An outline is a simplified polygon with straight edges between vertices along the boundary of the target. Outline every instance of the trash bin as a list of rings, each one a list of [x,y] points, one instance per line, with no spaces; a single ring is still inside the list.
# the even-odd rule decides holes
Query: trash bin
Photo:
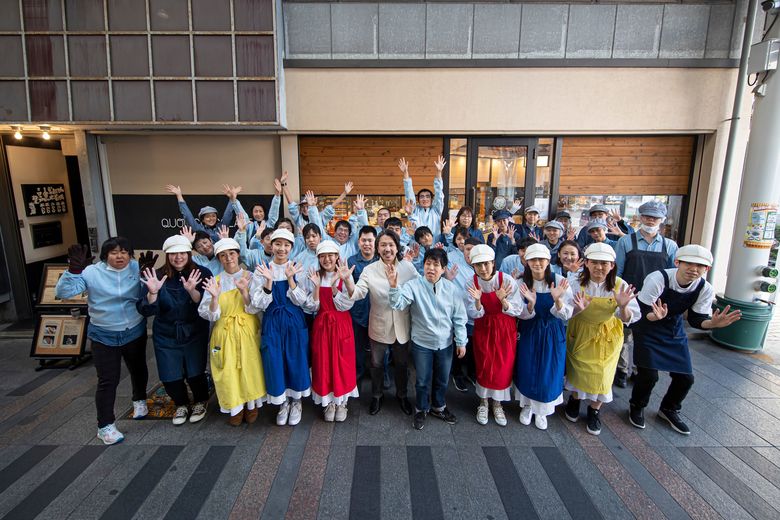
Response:
[[[760,351],[763,347],[769,324],[772,318],[773,306],[759,302],[744,302],[730,299],[718,294],[715,303],[715,307],[722,311],[729,304],[732,310],[739,309],[742,313],[741,319],[727,327],[711,330],[711,337],[718,344],[734,349],[745,351]]]

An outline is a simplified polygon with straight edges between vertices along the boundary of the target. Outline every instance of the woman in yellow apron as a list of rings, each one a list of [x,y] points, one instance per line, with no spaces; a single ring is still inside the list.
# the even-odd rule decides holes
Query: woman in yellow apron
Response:
[[[587,413],[587,432],[597,436],[601,430],[599,411],[601,405],[612,401],[612,383],[623,341],[623,325],[635,322],[640,318],[640,311],[633,287],[616,276],[615,253],[612,247],[604,243],[593,243],[585,251],[585,267],[578,277],[571,276],[570,281],[572,290],[574,311],[567,328],[566,389],[572,392],[567,403],[565,413],[568,420],[575,422],[579,419],[580,400],[585,399],[591,401]]]
[[[207,279],[204,284],[205,290],[199,309],[199,315],[213,323],[209,345],[211,370],[221,411],[230,414],[229,425],[239,426],[243,420],[251,424],[257,419],[258,409],[266,399],[266,390],[259,348],[260,319],[257,315],[259,310],[251,305],[250,296],[251,274],[240,267],[239,260],[240,245],[230,237],[218,241],[214,246],[215,253],[224,270],[220,275]]]

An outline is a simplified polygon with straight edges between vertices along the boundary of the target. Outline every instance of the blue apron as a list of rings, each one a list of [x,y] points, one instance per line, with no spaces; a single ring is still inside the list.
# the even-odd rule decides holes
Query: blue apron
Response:
[[[704,279],[700,279],[695,290],[688,293],[680,293],[670,288],[668,275],[666,270],[661,270],[664,280],[664,290],[660,297],[661,302],[667,305],[668,312],[666,318],[653,322],[647,320],[646,315],[652,311],[652,307],[640,302],[642,316],[641,320],[631,327],[634,337],[634,361],[637,366],[661,371],[688,374],[692,374],[692,368],[687,336],[684,328],[682,315],[694,305],[705,283]]]
[[[528,320],[523,320],[522,332],[518,341],[517,357],[514,382],[516,386],[524,396],[539,402],[546,403],[554,400],[562,393],[566,353],[566,330],[564,321],[552,315],[550,311],[555,303],[550,293],[537,293],[537,300],[535,306],[535,316]]]
[[[304,392],[310,388],[311,382],[308,358],[308,332],[302,309],[291,302],[287,296],[289,285],[287,280],[273,282],[272,289],[273,300],[264,313],[262,323],[261,357],[263,365],[266,388],[269,396],[283,396],[288,389],[297,392]]]

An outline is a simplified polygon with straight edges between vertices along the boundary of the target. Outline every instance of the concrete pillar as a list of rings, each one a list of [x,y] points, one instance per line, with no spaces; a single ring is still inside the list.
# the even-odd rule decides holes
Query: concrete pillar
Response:
[[[104,192],[97,147],[97,137],[82,130],[75,130],[74,134],[81,181],[91,249],[93,253],[98,253],[100,244],[110,236],[107,214],[107,210]]]

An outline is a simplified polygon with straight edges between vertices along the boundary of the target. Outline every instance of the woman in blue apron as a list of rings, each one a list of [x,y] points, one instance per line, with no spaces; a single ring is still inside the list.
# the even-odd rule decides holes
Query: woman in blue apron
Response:
[[[518,343],[514,382],[515,386],[515,397],[521,406],[520,423],[529,425],[533,415],[536,428],[544,431],[547,427],[547,416],[555,413],[555,406],[562,403],[563,382],[566,354],[566,321],[572,316],[573,308],[569,303],[573,297],[570,292],[568,281],[559,275],[554,275],[550,268],[550,250],[544,244],[532,244],[525,252],[527,267],[523,274],[523,282],[519,289],[527,304],[526,308],[520,316],[525,321]]]
[[[209,323],[198,315],[198,307],[203,294],[203,281],[213,275],[208,269],[196,265],[192,260],[192,247],[188,239],[181,235],[175,235],[164,241],[165,264],[160,270],[147,269],[143,272],[141,297],[137,304],[138,312],[144,316],[156,316],[153,325],[153,342],[159,377],[166,391],[177,407],[172,421],[174,425],[183,425],[188,419],[192,424],[204,419],[209,398],[206,369],[209,335]],[[193,394],[194,404],[190,411],[190,400],[185,383],[185,378]]]
[[[685,435],[690,434],[690,430],[680,417],[681,404],[694,382],[687,337],[681,316],[687,311],[689,325],[702,329],[722,328],[740,319],[740,311],[729,312],[728,305],[722,312],[717,311],[710,317],[710,311],[714,295],[713,287],[703,278],[712,264],[712,253],[700,245],[688,245],[679,249],[676,254],[675,264],[677,268],[652,272],[644,281],[643,288],[638,297],[642,315],[641,320],[631,327],[634,335],[634,358],[638,371],[630,401],[629,422],[639,428],[645,428],[644,408],[648,405],[652,390],[658,380],[658,371],[670,372],[671,383],[660,405],[658,416],[667,421],[674,430]]]
[[[301,399],[311,394],[311,382],[308,357],[308,331],[302,309],[289,298],[293,291],[301,291],[305,301],[305,291],[299,287],[296,278],[303,271],[300,265],[288,260],[295,240],[293,234],[285,229],[277,229],[271,236],[274,259],[268,264],[260,263],[255,270],[256,287],[252,295],[252,305],[264,311],[262,327],[261,354],[269,403],[281,405],[277,416],[277,425],[289,424],[293,426],[300,422],[302,412]]]

